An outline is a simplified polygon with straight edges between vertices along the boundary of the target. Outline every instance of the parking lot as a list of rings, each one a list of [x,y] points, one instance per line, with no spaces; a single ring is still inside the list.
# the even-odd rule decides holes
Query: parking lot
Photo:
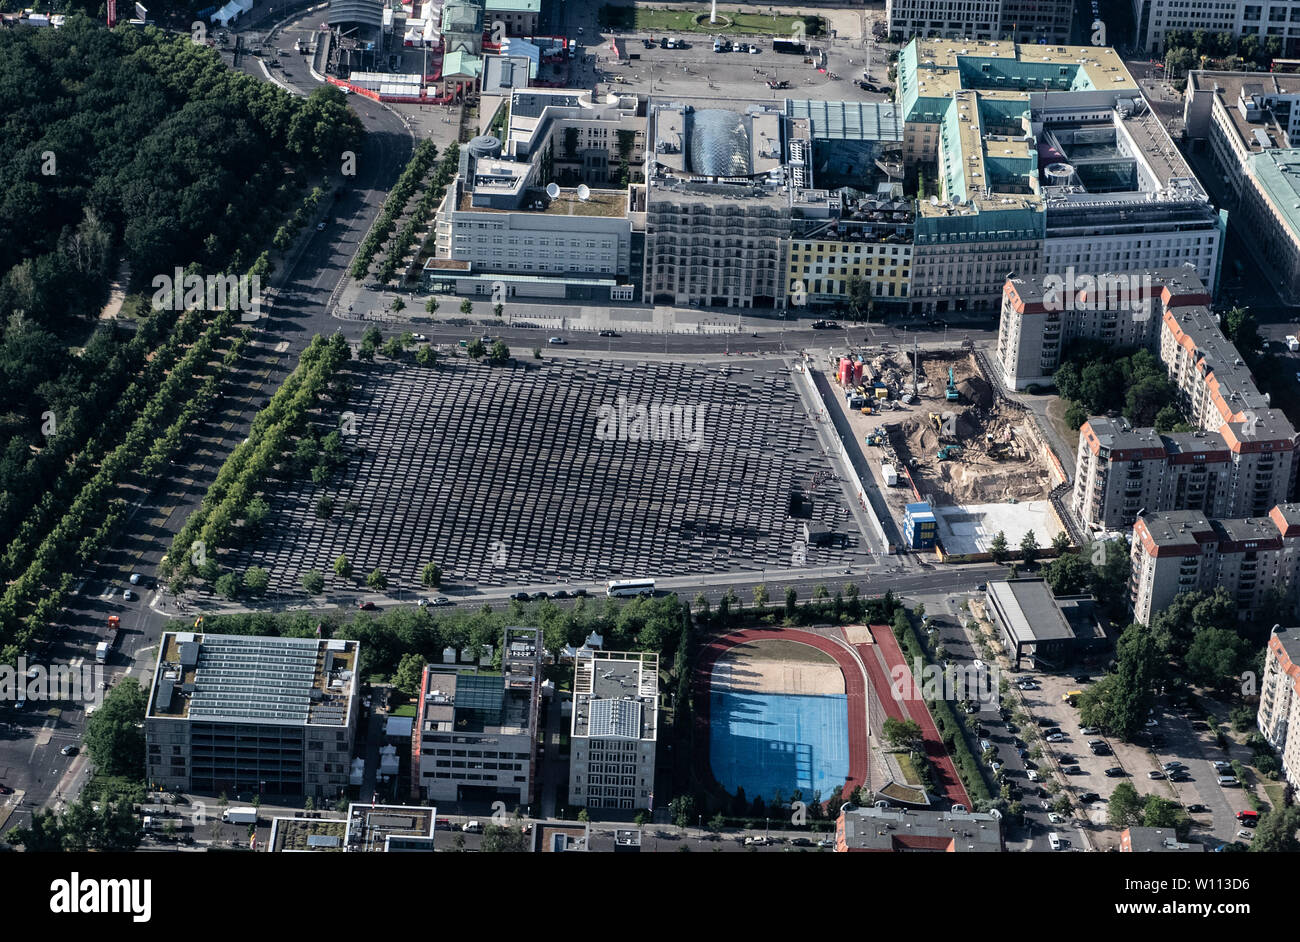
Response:
[[[1155,795],[1187,806],[1204,805],[1209,811],[1190,814],[1193,824],[1191,836],[1208,844],[1231,841],[1239,828],[1234,815],[1249,806],[1241,787],[1219,787],[1212,761],[1229,759],[1214,743],[1210,732],[1194,730],[1188,717],[1157,705],[1153,719],[1156,724],[1140,743],[1129,743],[1101,734],[1083,735],[1077,710],[1062,700],[1063,694],[1089,686],[1074,679],[1075,673],[1049,674],[1036,672],[1020,675],[1033,678],[1041,687],[1033,691],[1015,691],[1035,720],[1051,720],[1067,738],[1057,743],[1042,743],[1045,752],[1057,768],[1076,764],[1080,772],[1060,775],[1076,805],[1076,815],[1087,820],[1092,839],[1100,850],[1118,845],[1118,832],[1108,826],[1106,800],[1119,782],[1130,781],[1141,796]],[[1191,780],[1174,783],[1160,770],[1164,763],[1183,763]],[[1112,754],[1095,756],[1088,743],[1093,740],[1105,742]],[[1082,804],[1079,797],[1088,792],[1097,792],[1102,800]],[[1111,777],[1104,773],[1111,768],[1123,769],[1123,776]],[[1152,772],[1161,772],[1159,779],[1151,777]]]
[[[625,86],[640,93],[662,96],[770,99],[779,101],[787,98],[856,101],[885,101],[889,94],[867,92],[857,85],[867,66],[868,51],[844,45],[832,45],[826,55],[824,71],[801,56],[773,52],[770,38],[737,38],[738,42],[755,45],[761,50],[756,54],[739,51],[714,53],[710,36],[698,34],[680,37],[690,44],[689,49],[665,49],[656,44],[649,48],[642,42],[650,37],[646,36],[620,36],[617,43],[624,54],[616,59],[608,44],[593,48],[598,57],[596,77],[603,91],[615,91]],[[887,82],[889,50],[882,46],[869,46],[872,82],[878,86]],[[789,83],[787,88],[769,88],[768,81]]]

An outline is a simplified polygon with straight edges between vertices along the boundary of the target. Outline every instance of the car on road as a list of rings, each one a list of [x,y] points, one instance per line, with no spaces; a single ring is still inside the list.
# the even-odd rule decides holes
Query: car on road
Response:
[[[1231,769],[1231,763],[1223,760],[1216,760],[1211,763],[1216,770],[1226,770]]]
[[[1113,767],[1105,770],[1105,775],[1108,777],[1125,777],[1127,773],[1121,767]]]
[[[534,592],[530,597],[530,601],[538,601],[547,599],[550,597],[548,592],[543,591]]]
[[[826,848],[835,846],[834,840],[830,839],[822,839],[817,842],[818,847]]]
[[[133,600],[135,597],[133,592],[129,589],[124,589],[123,594],[124,600],[129,601]]]
[[[420,608],[425,608],[431,604],[430,600],[427,598],[419,598],[416,605]]]
[[[1235,818],[1245,826],[1253,828],[1258,824],[1259,816],[1258,812],[1251,810],[1243,810],[1236,813]]]
[[[373,611],[378,609],[375,603],[371,601],[363,601],[358,603],[359,610],[368,611]]]
[[[558,599],[566,599],[570,597],[570,593],[566,590],[561,589],[557,591],[553,594],[553,598]]]
[[[415,333],[411,335],[415,341],[422,342],[428,340],[427,336],[420,333]]]
[[[605,329],[598,332],[600,337],[618,337],[620,336],[618,332],[614,330],[610,329]]]
[[[1031,769],[1027,771],[1027,779],[1031,782],[1039,782],[1039,776],[1036,770]]]
[[[439,596],[431,599],[431,604],[436,607],[447,606],[455,604],[451,600],[445,597]]]
[[[76,756],[79,752],[78,746],[74,745],[67,745],[60,749],[60,754],[64,756]]]
[[[563,338],[558,336],[553,336],[548,339],[548,344],[555,345],[566,345],[567,341]]]
[[[0,795],[5,795],[14,793],[11,787],[1,784],[0,785]]]
[[[141,575],[138,573],[133,573],[129,579],[130,584],[134,585],[138,585],[141,580]]]
[[[523,601],[529,601],[529,593],[520,591],[522,592],[513,593],[510,597],[512,600]]]
[[[747,846],[756,845],[766,845],[768,842],[768,838],[763,835],[746,836],[743,843]]]
[[[1153,718],[1149,718],[1145,723],[1145,726],[1148,728],[1156,727],[1159,725],[1158,721]]]
[[[324,231],[327,225],[323,222],[319,222],[316,226],[316,231]]]
[[[584,588],[580,588],[573,591],[573,596],[579,598],[588,596],[588,591]]]

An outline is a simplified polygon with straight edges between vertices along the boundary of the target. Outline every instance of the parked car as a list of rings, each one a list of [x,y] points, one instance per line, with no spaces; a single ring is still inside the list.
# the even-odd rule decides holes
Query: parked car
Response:
[[[1247,841],[1253,840],[1253,832],[1246,829],[1241,829],[1236,834],[1237,838]]]
[[[553,594],[553,598],[558,599],[566,599],[570,597],[570,593],[566,590],[561,589],[557,591]]]
[[[1062,773],[1069,775],[1076,775],[1085,774],[1079,765],[1075,764],[1062,766]]]
[[[1159,771],[1153,770],[1148,772],[1148,778],[1152,780],[1158,780],[1164,778],[1164,773]]]
[[[1186,806],[1187,812],[1193,814],[1207,813],[1209,811],[1208,807],[1202,804],[1197,803]]]
[[[1068,737],[1058,732],[1046,736],[1046,740],[1049,742],[1059,742],[1063,741]]]
[[[979,742],[981,752],[985,752],[992,748],[993,748],[991,742],[986,739],[981,739]]]
[[[553,336],[548,339],[548,344],[555,345],[566,345],[567,341],[563,338],[558,336]]]
[[[1121,767],[1113,767],[1105,770],[1105,775],[1108,777],[1125,777],[1126,773]]]
[[[599,331],[599,336],[604,337],[616,337],[620,336],[617,332],[611,329],[606,329]]]
[[[1113,754],[1109,746],[1102,743],[1101,745],[1093,746],[1091,748],[1092,753],[1097,756],[1108,756]]]
[[[549,594],[544,591],[540,591],[532,594],[530,598],[533,601],[537,601],[544,600],[549,598]]]
[[[141,580],[141,575],[138,573],[134,573],[129,577],[129,582],[133,585],[138,585]]]
[[[1098,793],[1090,791],[1080,795],[1080,802],[1085,804],[1097,802],[1101,800],[1101,797]]]
[[[61,755],[66,756],[76,756],[79,751],[78,747],[75,745],[66,745],[60,751]]]
[[[133,600],[135,597],[133,592],[129,589],[125,589],[123,592],[123,596],[124,600],[129,601]]]
[[[431,601],[427,598],[420,598],[417,602],[417,606],[421,608],[425,608],[431,604]]]
[[[588,597],[588,591],[584,588],[580,588],[573,591],[573,597]]]
[[[1088,735],[1092,736],[1099,735],[1101,732],[1100,728],[1091,726],[1082,726],[1079,732],[1083,735]]]
[[[324,231],[326,227],[325,222],[321,222],[316,225],[316,231]]]
[[[1027,771],[1027,779],[1031,782],[1039,782],[1039,776],[1036,770],[1031,769]]]
[[[432,599],[431,604],[434,606],[446,606],[454,604],[452,601],[445,597],[439,596]]]
[[[520,591],[522,592],[513,593],[510,597],[512,600],[523,601],[529,601],[529,593]]]
[[[1051,727],[1055,726],[1055,721],[1047,718],[1039,718],[1036,720],[1036,724],[1040,727]]]

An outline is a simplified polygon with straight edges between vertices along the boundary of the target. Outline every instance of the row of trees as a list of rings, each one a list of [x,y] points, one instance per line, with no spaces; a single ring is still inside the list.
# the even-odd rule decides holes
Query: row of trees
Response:
[[[417,144],[407,165],[386,198],[382,211],[363,241],[350,271],[351,276],[358,279],[364,277],[374,257],[386,241],[396,222],[419,185],[433,165],[437,154],[437,148],[431,140],[426,139]]]
[[[302,202],[295,210],[293,216],[278,229],[272,241],[273,246],[277,251],[284,252],[292,245],[294,238],[316,211],[326,192],[318,185],[304,198]]]
[[[377,277],[382,284],[391,281],[396,273],[398,265],[415,242],[417,230],[427,222],[442,201],[446,189],[457,173],[459,157],[459,146],[453,142],[443,154],[437,165],[431,182],[418,202],[410,217],[399,232],[384,262],[380,267]]]
[[[1172,30],[1165,33],[1165,65],[1167,77],[1173,79],[1185,77],[1190,70],[1207,67],[1206,59],[1223,59],[1221,66],[1229,70],[1248,70],[1268,68],[1272,59],[1280,57],[1283,53],[1283,42],[1280,36],[1261,37],[1252,33],[1240,37],[1231,32],[1212,33],[1206,30]]]
[[[318,407],[319,399],[342,364],[350,358],[350,348],[345,338],[337,333],[328,340],[317,334],[301,355],[298,366],[254,420],[248,438],[232,451],[200,504],[173,541],[172,548],[160,566],[160,574],[172,581],[173,591],[181,591],[197,570],[227,545],[238,522],[246,517],[247,509],[270,472],[282,461],[289,446],[307,430],[308,414]]]
[[[217,316],[178,362],[132,422],[117,436],[119,443],[103,460],[59,521],[33,553],[28,567],[8,585],[0,602],[0,661],[9,661],[58,614],[75,579],[74,573],[107,545],[126,504],[116,491],[135,475],[154,476],[178,454],[188,425],[204,414],[217,395],[222,373],[238,357],[238,346],[231,349],[218,367],[210,362],[217,344],[234,323],[234,315],[228,310]]]

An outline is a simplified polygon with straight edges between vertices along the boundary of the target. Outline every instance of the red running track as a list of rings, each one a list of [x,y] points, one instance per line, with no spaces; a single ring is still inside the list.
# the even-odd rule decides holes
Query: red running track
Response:
[[[719,657],[733,647],[750,642],[765,640],[782,640],[806,644],[832,657],[838,665],[845,680],[847,700],[849,753],[849,770],[844,787],[850,794],[866,781],[868,757],[868,740],[865,679],[859,665],[845,647],[825,637],[796,629],[743,629],[711,640],[701,649],[696,672],[697,708],[696,769],[709,769],[710,696],[709,689],[713,668]],[[824,800],[831,800],[836,796],[826,796]]]
[[[937,788],[952,802],[962,804],[969,809],[972,805],[923,699],[917,695],[916,684],[904,685],[903,691],[912,695],[903,698],[903,706],[912,719],[920,725],[923,735],[926,755],[935,771]],[[911,673],[897,640],[888,626],[874,625],[869,628],[879,650],[892,674],[909,677]],[[881,689],[880,701],[885,702],[887,690],[889,701],[894,702],[892,688],[887,685]],[[864,652],[863,661],[869,663],[872,659]]]

